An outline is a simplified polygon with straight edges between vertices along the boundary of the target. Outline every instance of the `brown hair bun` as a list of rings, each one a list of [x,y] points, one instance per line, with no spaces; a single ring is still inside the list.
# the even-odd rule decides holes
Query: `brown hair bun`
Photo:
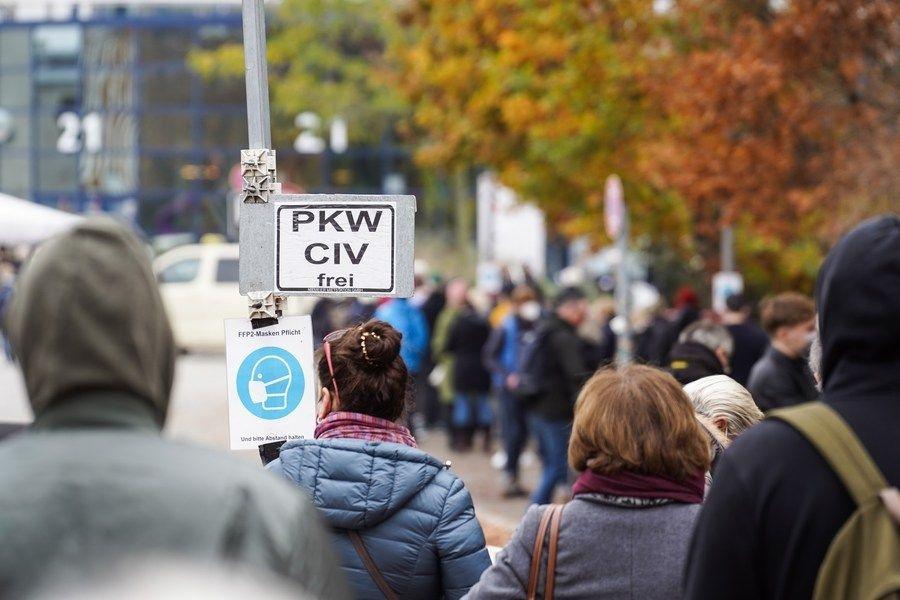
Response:
[[[333,379],[324,356],[320,353],[318,363],[318,375],[322,386],[330,390],[336,385],[340,395],[340,410],[365,414],[393,421],[400,419],[407,405],[409,388],[409,373],[400,355],[402,335],[387,322],[372,320],[350,329],[330,343],[334,374]]]
[[[373,320],[363,324],[357,330],[351,330],[350,334],[358,340],[360,359],[358,366],[362,369],[368,371],[378,371],[383,370],[400,356],[402,334],[388,324],[381,321]]]

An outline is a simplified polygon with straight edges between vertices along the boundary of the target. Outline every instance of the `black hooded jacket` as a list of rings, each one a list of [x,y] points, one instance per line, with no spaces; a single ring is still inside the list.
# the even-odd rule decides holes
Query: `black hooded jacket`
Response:
[[[810,598],[820,564],[835,535],[855,509],[848,492],[823,459],[799,433],[783,422],[768,419],[735,441],[720,460],[713,485],[700,515],[690,549],[685,584],[687,598],[771,599]],[[816,296],[823,349],[822,372],[825,401],[841,415],[857,435],[892,486],[900,485],[900,276],[900,218],[893,216],[867,221],[848,235],[831,251],[820,272]]]
[[[703,344],[694,341],[678,342],[670,351],[667,369],[682,386],[708,376],[724,374],[725,370],[717,355]]]

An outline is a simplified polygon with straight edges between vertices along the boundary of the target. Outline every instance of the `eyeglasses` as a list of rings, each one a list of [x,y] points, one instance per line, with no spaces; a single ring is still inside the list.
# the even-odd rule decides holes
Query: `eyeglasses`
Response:
[[[323,338],[323,349],[329,371],[329,375],[331,376],[333,389],[335,394],[335,400],[339,406],[340,402],[339,393],[335,377],[331,353],[331,343],[335,342],[342,338],[350,330],[349,328],[335,331],[330,333]]]

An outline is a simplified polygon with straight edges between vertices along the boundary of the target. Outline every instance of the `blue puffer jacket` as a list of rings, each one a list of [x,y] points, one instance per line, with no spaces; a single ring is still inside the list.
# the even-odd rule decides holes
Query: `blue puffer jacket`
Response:
[[[283,445],[279,459],[269,464],[269,470],[279,473],[307,491],[336,533],[336,548],[340,554],[344,571],[359,599],[380,599],[384,597],[366,570],[344,530],[358,530],[369,552],[389,584],[399,597],[413,599],[460,598],[473,586],[490,563],[482,530],[476,519],[471,498],[462,481],[436,459],[419,450],[398,444],[347,439],[297,440]]]

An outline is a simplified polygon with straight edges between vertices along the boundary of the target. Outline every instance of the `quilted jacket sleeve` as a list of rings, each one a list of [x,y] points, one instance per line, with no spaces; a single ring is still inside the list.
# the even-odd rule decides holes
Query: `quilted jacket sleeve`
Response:
[[[447,600],[455,600],[465,595],[490,565],[490,559],[486,548],[483,532],[476,518],[470,494],[465,488],[461,480],[454,478],[448,493],[439,522],[433,534],[441,567],[441,577],[444,596]]]

